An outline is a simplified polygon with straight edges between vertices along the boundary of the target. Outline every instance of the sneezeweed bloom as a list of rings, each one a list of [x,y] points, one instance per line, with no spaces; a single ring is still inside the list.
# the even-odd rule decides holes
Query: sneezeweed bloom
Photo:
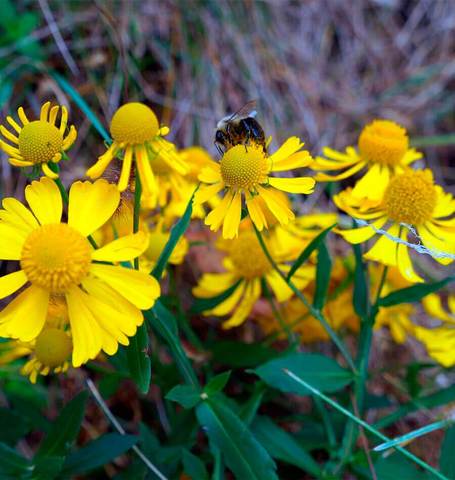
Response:
[[[391,180],[381,200],[375,203],[365,202],[354,196],[352,189],[347,189],[334,197],[334,201],[339,208],[354,218],[372,222],[370,225],[355,229],[337,231],[349,242],[355,244],[365,242],[376,235],[378,229],[385,229],[387,234],[381,234],[379,239],[371,249],[365,254],[365,258],[391,266],[397,266],[404,278],[411,282],[423,282],[422,278],[415,272],[408,251],[408,238],[421,241],[429,254],[441,264],[446,265],[452,261],[451,257],[455,252],[455,218],[449,218],[455,211],[455,201],[452,195],[444,192],[440,186],[434,185],[432,170],[414,170],[408,169]]]
[[[115,113],[111,121],[110,130],[113,140],[108,149],[86,173],[92,180],[100,177],[115,157],[124,156],[118,159],[122,164],[118,185],[119,191],[125,191],[129,185],[133,162],[135,163],[141,183],[144,196],[156,199],[159,193],[158,186],[154,171],[156,161],[159,166],[165,165],[171,169],[184,175],[188,169],[185,163],[178,155],[174,145],[163,138],[170,130],[166,127],[160,127],[155,113],[147,106],[141,103],[133,102],[121,106]]]
[[[142,310],[151,308],[160,292],[159,285],[155,279],[141,272],[108,263],[129,261],[138,256],[148,247],[148,236],[142,232],[120,238],[98,249],[93,249],[87,238],[111,217],[119,204],[119,193],[116,187],[103,180],[95,182],[77,182],[72,185],[69,194],[68,221],[62,223],[62,200],[58,188],[52,180],[43,177],[25,188],[25,194],[30,210],[15,198],[5,198],[0,213],[0,235],[3,240],[0,246],[0,259],[19,261],[20,270],[0,278],[0,298],[4,298],[25,287],[0,313],[0,336],[17,339],[23,342],[33,341],[39,336],[44,327],[51,295],[59,295],[66,300],[73,345],[72,364],[76,367],[96,357],[101,349],[110,355],[116,353],[119,343],[127,346],[129,337],[134,335],[138,326],[143,322]]]
[[[75,128],[72,124],[67,132],[68,112],[65,106],[51,106],[51,102],[46,102],[41,109],[39,120],[30,121],[21,106],[18,110],[18,115],[21,125],[10,116],[5,119],[14,130],[15,134],[0,124],[0,133],[8,143],[0,139],[0,148],[9,155],[9,164],[18,167],[29,167],[40,166],[44,174],[52,179],[59,176],[49,168],[49,162],[57,163],[61,160],[62,154],[70,148],[78,136]],[[57,117],[61,109],[60,123],[57,127]]]
[[[265,154],[262,147],[255,144],[247,145],[236,145],[224,153],[220,163],[213,162],[202,170],[198,180],[208,185],[202,185],[196,193],[194,201],[196,205],[206,202],[220,192],[224,193],[223,199],[206,217],[205,224],[210,226],[211,231],[216,231],[222,226],[223,237],[229,239],[237,237],[241,218],[242,200],[245,199],[247,209],[251,220],[260,231],[268,227],[266,213],[270,213],[282,224],[286,224],[295,217],[292,211],[281,198],[279,191],[291,193],[309,194],[314,191],[315,180],[309,177],[287,178],[280,178],[269,175],[275,172],[281,172],[309,166],[313,160],[308,151],[302,151],[303,144],[298,137],[291,137],[275,152],[269,156]]]
[[[415,328],[416,337],[425,345],[429,355],[439,363],[445,367],[451,367],[455,365],[455,295],[449,295],[447,301],[447,306],[444,306],[440,295],[432,294],[424,298],[422,303],[426,311],[434,319],[438,321],[439,325],[433,328],[428,328],[419,326]]]
[[[251,227],[241,231],[236,239],[219,243],[217,247],[227,253],[222,264],[227,271],[223,273],[204,273],[193,291],[194,296],[201,298],[212,298],[232,288],[232,291],[228,298],[212,309],[204,312],[204,315],[226,316],[231,315],[222,325],[225,330],[240,325],[246,320],[255,304],[263,293],[262,288],[262,281],[266,282],[276,299],[281,302],[287,300],[293,295],[292,291],[271,266],[260,245],[255,233]],[[302,288],[308,284],[314,276],[314,267],[305,265],[294,274],[293,281],[298,288]],[[283,272],[288,272],[291,267],[280,262],[280,258],[275,255],[273,238],[267,242],[269,251]]]
[[[409,147],[409,138],[405,129],[393,121],[387,120],[375,120],[363,128],[359,136],[357,149],[351,146],[347,147],[345,153],[340,152],[327,147],[322,150],[325,157],[317,157],[311,168],[320,172],[316,176],[316,181],[336,181],[348,178],[361,171],[366,171],[362,178],[357,182],[352,192],[353,196],[375,200],[381,198],[389,181],[394,175],[402,173],[411,163],[422,157],[422,154]],[[334,175],[330,175],[324,172],[339,172]]]

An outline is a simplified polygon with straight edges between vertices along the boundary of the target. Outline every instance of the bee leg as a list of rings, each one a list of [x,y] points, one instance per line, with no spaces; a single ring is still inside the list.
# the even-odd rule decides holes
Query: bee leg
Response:
[[[224,153],[222,149],[216,141],[215,140],[214,144],[219,154],[222,156]]]

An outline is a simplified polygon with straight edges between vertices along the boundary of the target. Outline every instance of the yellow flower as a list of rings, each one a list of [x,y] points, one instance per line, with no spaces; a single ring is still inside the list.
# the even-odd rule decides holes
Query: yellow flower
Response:
[[[447,308],[444,308],[440,296],[432,294],[424,298],[422,303],[426,311],[433,317],[439,320],[440,325],[434,328],[416,327],[416,338],[420,340],[425,346],[429,355],[439,363],[445,367],[451,367],[455,365],[455,295],[449,295],[447,301]]]
[[[178,155],[174,145],[162,137],[170,131],[167,127],[159,127],[157,118],[152,110],[142,103],[132,102],[121,106],[115,113],[111,121],[110,130],[113,142],[108,149],[86,173],[92,179],[99,178],[104,172],[115,156],[123,151],[122,167],[118,183],[118,189],[123,192],[127,189],[134,159],[137,168],[143,191],[144,196],[154,199],[158,199],[159,187],[154,172],[156,168],[160,168],[164,165],[184,175],[188,169],[185,163]]]
[[[323,313],[331,326],[337,331],[345,327],[357,333],[359,325],[359,320],[353,308],[352,301],[352,284],[345,284],[349,273],[342,261],[338,258],[333,268],[328,297]],[[329,340],[329,336],[320,322],[312,316],[304,304],[298,298],[293,298],[284,304],[281,312],[283,321],[289,326],[291,330],[300,336],[301,342],[306,344]],[[280,324],[273,314],[259,316],[255,318],[266,335],[279,332],[278,338],[283,339],[285,335]],[[314,295],[314,282],[311,282],[305,289],[306,296],[310,298]]]
[[[223,328],[228,329],[242,324],[247,318],[256,302],[262,294],[261,279],[265,281],[279,302],[289,299],[293,293],[289,287],[271,266],[260,245],[255,233],[251,228],[241,231],[238,237],[230,242],[226,241],[224,245],[219,244],[218,248],[225,250],[228,254],[224,259],[223,266],[227,271],[223,273],[204,273],[197,286],[193,288],[193,294],[200,298],[208,298],[216,296],[230,288],[234,288],[230,296],[214,308],[204,312],[204,315],[224,316],[232,313],[229,319],[222,324]],[[298,288],[303,288],[314,276],[314,268],[310,266],[303,266],[293,275],[293,281]],[[289,272],[290,266],[280,263],[280,259],[275,255],[274,244],[274,239],[270,238],[267,243],[270,253],[279,264],[280,269],[284,272]]]
[[[141,232],[118,239],[96,250],[92,248],[87,238],[111,217],[119,203],[119,191],[103,179],[96,182],[77,182],[72,185],[69,194],[68,222],[62,223],[62,201],[58,188],[52,180],[44,177],[26,187],[25,194],[30,210],[14,198],[5,198],[0,213],[0,259],[19,261],[20,270],[0,278],[0,298],[5,298],[26,286],[0,313],[0,336],[28,342],[37,338],[45,324],[50,295],[58,295],[64,297],[68,306],[69,320],[73,342],[72,364],[76,367],[93,358],[102,350],[111,355],[117,351],[118,343],[128,345],[128,337],[134,335],[137,327],[143,323],[142,310],[151,308],[160,291],[157,281],[141,272],[107,263],[129,261],[138,256],[148,247],[147,235]]]
[[[327,147],[323,149],[323,154],[328,158],[317,157],[312,166],[313,170],[334,172],[342,170],[342,172],[335,175],[330,175],[320,172],[316,177],[316,181],[335,181],[348,178],[360,171],[367,169],[366,173],[357,183],[352,193],[354,197],[373,199],[380,199],[384,192],[391,177],[404,171],[406,167],[416,160],[422,157],[422,154],[409,147],[409,140],[406,130],[395,122],[388,120],[374,120],[373,122],[365,126],[359,137],[357,150],[351,146],[346,148],[346,153],[339,152]]]
[[[281,224],[285,224],[294,219],[294,214],[282,200],[279,194],[280,190],[291,193],[309,194],[314,191],[315,180],[309,177],[287,178],[279,178],[268,175],[273,172],[281,172],[308,166],[313,161],[308,151],[300,151],[303,146],[298,137],[291,137],[272,155],[266,156],[262,147],[252,144],[248,146],[242,145],[237,145],[228,150],[223,156],[220,163],[212,162],[209,166],[205,167],[199,177],[200,181],[209,185],[201,186],[195,196],[195,204],[202,204],[223,190],[224,196],[221,202],[208,215],[205,220],[206,225],[209,225],[212,231],[217,231],[223,224],[223,238],[233,238],[237,236],[241,217],[242,197],[245,198],[247,208],[251,219],[259,230],[268,227],[266,213],[271,213]]]
[[[0,148],[9,155],[9,163],[14,166],[25,167],[40,165],[44,174],[51,178],[58,178],[57,174],[50,169],[48,162],[58,163],[62,157],[62,152],[66,152],[73,144],[77,136],[76,128],[72,124],[66,133],[68,117],[68,112],[65,106],[55,106],[50,108],[51,103],[47,102],[41,107],[40,120],[29,121],[22,107],[18,108],[18,114],[22,127],[9,115],[6,120],[18,135],[13,134],[4,126],[0,124],[0,132],[12,145],[0,139]],[[56,119],[61,108],[60,126],[56,127]]]
[[[398,267],[402,276],[411,282],[420,282],[424,281],[415,273],[408,251],[408,237],[415,241],[417,235],[430,255],[441,264],[447,265],[453,260],[449,257],[455,253],[455,218],[448,219],[455,211],[455,201],[452,195],[444,192],[442,188],[434,184],[431,170],[414,170],[408,169],[391,180],[380,201],[374,202],[361,200],[353,195],[353,190],[349,188],[334,197],[334,201],[339,208],[354,218],[373,221],[370,225],[355,229],[337,231],[349,242],[355,244],[365,242],[375,236],[379,229],[386,229],[374,246],[365,254],[366,258],[386,265]]]

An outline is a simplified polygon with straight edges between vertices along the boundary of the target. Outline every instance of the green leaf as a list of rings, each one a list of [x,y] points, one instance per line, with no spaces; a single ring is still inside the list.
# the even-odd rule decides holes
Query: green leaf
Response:
[[[434,478],[416,467],[412,462],[395,454],[387,457],[382,457],[375,462],[374,466],[376,474],[378,480],[398,480],[396,479],[429,480]]]
[[[56,478],[60,472],[62,468],[65,461],[65,456],[43,456],[45,457],[34,458],[34,470],[32,480],[50,480]]]
[[[366,274],[366,268],[362,256],[361,245],[352,245],[354,253],[355,259],[354,284],[353,297],[353,304],[356,314],[361,318],[366,318],[368,315],[369,302],[367,281]]]
[[[152,310],[144,312],[144,315],[152,329],[162,337],[167,344],[171,351],[178,368],[182,376],[188,384],[198,386],[198,380],[190,362],[183,349],[177,331],[177,323],[172,313],[158,300],[155,304]]]
[[[59,74],[55,72],[50,72],[51,77],[55,80],[64,91],[71,97],[74,102],[81,110],[89,120],[94,127],[109,145],[112,141],[109,134],[88,104],[66,79]]]
[[[263,416],[257,416],[252,425],[252,431],[255,436],[266,448],[271,456],[274,458],[299,467],[303,470],[317,477],[321,476],[321,469],[317,462],[312,457],[290,434],[276,425],[270,418]]]
[[[168,392],[165,398],[178,403],[187,409],[194,408],[201,400],[201,391],[197,388],[191,385],[177,385]]]
[[[206,469],[204,464],[201,460],[186,449],[184,449],[182,456],[184,473],[189,476],[193,480],[208,480],[209,477]]]
[[[306,246],[292,266],[287,275],[287,280],[291,279],[294,274],[300,267],[310,256],[313,251],[317,249],[324,240],[328,233],[335,227],[336,223],[335,223],[321,232]]]
[[[152,275],[159,280],[162,276],[171,255],[178,242],[187,229],[191,221],[192,209],[194,195],[198,188],[196,188],[189,201],[183,215],[175,225],[171,228],[169,239],[160,255],[156,264],[152,272]]]
[[[151,380],[151,360],[148,353],[149,343],[147,327],[145,323],[138,328],[136,335],[130,338],[130,343],[126,350],[127,352],[128,366],[132,378],[138,387],[141,393],[145,394],[148,392]]]
[[[197,418],[201,426],[205,431],[211,442],[222,452],[224,462],[238,479],[259,480],[278,480],[275,470],[276,465],[262,445],[255,438],[247,427],[231,409],[218,398],[213,402],[210,398],[196,407]]]
[[[216,393],[223,390],[227,383],[230,377],[231,371],[227,371],[215,376],[209,380],[207,384],[204,388],[204,392],[208,394],[208,395]]]
[[[231,296],[234,292],[239,286],[242,280],[237,281],[237,282],[220,294],[213,297],[205,298],[196,298],[193,303],[190,309],[190,313],[197,314],[214,308],[221,303]]]
[[[0,443],[0,478],[5,479],[16,479],[31,473],[34,468],[30,461],[18,454],[15,450],[3,443]]]
[[[259,381],[255,382],[254,390],[252,394],[248,400],[242,406],[239,412],[240,418],[248,425],[250,425],[256,416],[258,410],[262,402],[263,397],[267,389],[266,383]]]
[[[80,393],[69,402],[65,406],[56,420],[53,424],[48,434],[42,443],[37,453],[37,457],[52,456],[58,456],[65,455],[75,440],[79,431],[84,415],[85,407],[88,393],[85,391]]]
[[[455,280],[455,276],[450,276],[440,281],[431,283],[424,283],[415,285],[392,292],[378,301],[378,305],[384,307],[388,307],[404,303],[410,303],[419,301],[426,296],[439,290],[444,287],[449,283]]]
[[[116,433],[108,433],[89,443],[80,449],[68,456],[63,467],[62,476],[67,477],[78,475],[89,472],[105,465],[124,453],[137,443],[139,437],[134,435],[123,435]]]
[[[221,341],[209,343],[207,347],[212,354],[213,359],[218,362],[233,368],[237,368],[254,367],[277,356],[277,352],[274,350],[259,343],[243,343],[239,341],[227,341]]]
[[[455,479],[455,458],[454,454],[455,436],[455,426],[452,426],[446,431],[442,445],[440,455],[439,462],[439,466],[442,473],[451,479]]]
[[[10,409],[6,408],[0,408],[0,441],[5,442],[9,444],[15,444],[20,438],[28,433],[30,429],[29,423],[25,421],[23,417],[16,412]]]
[[[310,384],[315,388],[323,392],[334,392],[340,390],[350,383],[353,379],[352,373],[341,367],[334,359],[318,354],[295,353],[269,361],[253,371],[269,385],[284,392],[296,393],[302,395],[309,395],[309,391],[304,387],[295,382],[287,375],[283,372],[284,368],[290,371]]]
[[[325,241],[322,241],[318,247],[318,252],[316,274],[316,288],[314,296],[313,305],[316,309],[321,310],[324,306],[326,301],[329,285],[332,266],[332,261],[327,247]]]

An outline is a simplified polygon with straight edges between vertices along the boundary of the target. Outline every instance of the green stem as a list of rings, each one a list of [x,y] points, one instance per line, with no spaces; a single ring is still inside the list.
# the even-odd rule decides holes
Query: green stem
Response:
[[[141,204],[141,200],[142,188],[140,180],[139,173],[136,166],[135,177],[135,185],[134,200],[133,223],[133,233],[137,233],[139,230],[140,210]],[[139,257],[134,258],[134,267],[137,271],[139,268]]]
[[[317,309],[311,304],[290,279],[287,279],[286,275],[281,270],[271,256],[266,246],[262,236],[258,229],[254,226],[256,234],[262,249],[272,267],[286,283],[309,311],[313,317],[317,319],[323,326],[332,340],[338,348],[349,366],[354,373],[357,374],[357,369],[351,356],[345,345],[337,335],[323,315],[321,311]]]

